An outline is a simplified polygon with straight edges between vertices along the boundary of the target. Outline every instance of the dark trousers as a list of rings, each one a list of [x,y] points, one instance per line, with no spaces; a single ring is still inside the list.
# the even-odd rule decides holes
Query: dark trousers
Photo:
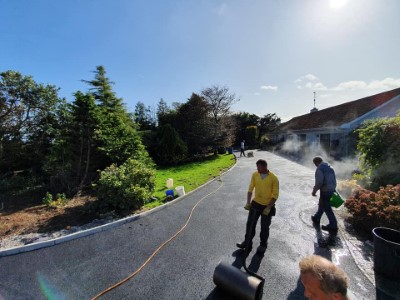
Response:
[[[243,148],[241,148],[240,156],[242,156],[242,153],[244,157],[245,155],[245,153]]]
[[[320,192],[320,196],[318,205],[318,209],[314,216],[315,216],[317,220],[320,220],[323,214],[324,213],[325,213],[329,221],[329,222],[328,226],[332,228],[337,228],[337,220],[335,216],[330,203],[330,199],[333,193],[334,192]]]
[[[269,228],[271,224],[271,221],[273,213],[273,209],[271,209],[271,212],[267,215],[262,214],[263,210],[267,207],[252,201],[246,225],[246,230],[245,241],[247,247],[252,247],[252,241],[255,235],[256,231],[256,227],[258,220],[261,215],[261,218],[260,245],[267,246],[267,241],[269,237]]]

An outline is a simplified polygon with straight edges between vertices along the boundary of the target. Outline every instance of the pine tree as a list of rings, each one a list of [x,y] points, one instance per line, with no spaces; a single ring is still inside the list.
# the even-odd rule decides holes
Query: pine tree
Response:
[[[97,177],[97,172],[96,165],[92,163],[92,154],[95,150],[93,144],[94,134],[94,130],[96,126],[96,109],[94,97],[90,93],[84,94],[78,91],[74,94],[75,98],[74,102],[66,105],[63,109],[57,111],[58,117],[60,124],[55,136],[55,141],[52,148],[52,152],[46,163],[46,169],[50,178],[49,190],[53,192],[66,192],[69,194],[73,194],[82,190],[86,186],[90,184],[93,179]]]
[[[98,106],[97,121],[95,132],[94,140],[99,156],[96,160],[98,164],[98,169],[102,170],[113,163],[118,165],[124,163],[128,158],[149,161],[148,155],[135,128],[135,125],[127,112],[121,98],[117,98],[111,87],[113,83],[106,77],[106,73],[103,66],[97,66],[95,73],[95,79],[90,81],[84,81],[91,86],[91,92],[95,99]]]

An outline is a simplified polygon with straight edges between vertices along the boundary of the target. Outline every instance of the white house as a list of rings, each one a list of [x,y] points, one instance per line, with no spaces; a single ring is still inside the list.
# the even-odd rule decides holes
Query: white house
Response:
[[[354,154],[355,146],[355,141],[353,133],[354,129],[358,128],[365,120],[376,118],[389,117],[394,117],[400,109],[400,88],[374,95],[321,110],[312,109],[310,113],[293,118],[287,122],[281,124],[273,134],[271,139],[276,143],[286,141],[292,141],[296,148],[300,148],[304,151],[311,147],[322,147],[331,157],[340,158]]]

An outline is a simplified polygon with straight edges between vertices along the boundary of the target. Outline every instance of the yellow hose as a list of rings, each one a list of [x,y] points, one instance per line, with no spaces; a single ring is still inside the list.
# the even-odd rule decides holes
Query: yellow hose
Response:
[[[140,272],[154,257],[160,250],[175,238],[185,229],[188,224],[190,220],[194,210],[200,202],[206,198],[220,189],[223,185],[221,184],[216,190],[208,194],[203,197],[195,204],[191,210],[186,222],[174,235],[159,246],[142,265],[135,271],[130,275],[124,279],[110,287],[104,290],[92,298],[92,300],[95,300],[107,293],[126,282],[132,278]]]

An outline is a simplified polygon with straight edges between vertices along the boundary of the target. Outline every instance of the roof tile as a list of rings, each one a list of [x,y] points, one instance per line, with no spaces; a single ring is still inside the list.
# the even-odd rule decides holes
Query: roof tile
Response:
[[[339,126],[349,122],[365,114],[381,105],[400,94],[400,88],[392,90],[345,103],[318,111],[310,113],[293,118],[287,122],[284,123],[276,130],[280,132],[285,132],[293,130],[321,128]]]

